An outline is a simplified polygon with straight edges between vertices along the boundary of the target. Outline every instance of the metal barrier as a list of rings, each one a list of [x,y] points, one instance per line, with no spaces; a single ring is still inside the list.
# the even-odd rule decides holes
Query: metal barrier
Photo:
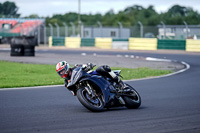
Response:
[[[91,38],[82,38],[81,41],[81,47],[94,47],[95,45],[95,39]]]
[[[53,37],[52,44],[54,46],[65,46],[65,37]]]
[[[95,47],[100,48],[107,49],[111,49],[112,47],[112,38],[95,38]]]
[[[185,50],[186,45],[186,41],[184,40],[158,40],[158,44],[157,48],[160,49],[165,49],[180,50]]]
[[[199,52],[200,52],[200,40],[187,39],[186,42],[186,51]]]
[[[112,49],[123,49],[127,50],[129,46],[129,42],[128,39],[113,39],[112,42]]]
[[[89,47],[95,47],[105,49],[119,49],[142,50],[155,50],[159,49],[178,50],[183,50],[195,52],[200,52],[200,40],[186,39],[188,40],[158,40],[155,38],[136,38],[122,39],[102,38],[98,38],[92,39],[94,38],[85,39],[87,38],[71,37],[51,37],[50,35],[49,40],[49,47],[56,46],[64,46],[68,48],[72,48]]]
[[[129,38],[129,49],[134,50],[157,50],[157,39],[155,38]]]
[[[65,46],[69,48],[80,48],[81,40],[81,38],[77,37],[65,37]]]

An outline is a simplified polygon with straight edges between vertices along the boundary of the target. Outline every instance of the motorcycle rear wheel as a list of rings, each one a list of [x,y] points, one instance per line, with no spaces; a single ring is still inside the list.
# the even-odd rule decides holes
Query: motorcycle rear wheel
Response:
[[[80,88],[79,90],[78,88],[77,95],[78,99],[84,107],[85,107],[89,110],[95,112],[103,111],[104,105],[103,100],[102,102],[102,97],[100,95],[95,97],[96,98],[91,98],[88,93],[84,88]]]
[[[125,106],[130,109],[136,109],[140,107],[141,103],[141,98],[138,92],[132,87],[128,84],[126,84],[131,90],[132,91],[131,94],[133,96],[123,96],[123,98],[125,102]]]

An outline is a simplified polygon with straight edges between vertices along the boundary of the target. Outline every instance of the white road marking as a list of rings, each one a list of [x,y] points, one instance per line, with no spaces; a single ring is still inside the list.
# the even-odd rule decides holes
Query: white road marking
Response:
[[[146,60],[151,61],[158,61],[171,62],[171,60],[165,59],[154,58],[150,57],[146,57]]]
[[[128,56],[130,55],[125,55],[126,58],[130,57]]]
[[[81,53],[82,56],[86,56],[88,54],[84,53]]]
[[[122,55],[115,55],[118,57],[122,57]]]

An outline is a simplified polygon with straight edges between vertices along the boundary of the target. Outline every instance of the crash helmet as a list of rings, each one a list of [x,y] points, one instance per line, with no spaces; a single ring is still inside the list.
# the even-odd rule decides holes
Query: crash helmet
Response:
[[[67,78],[70,70],[70,66],[66,61],[63,61],[59,62],[56,66],[56,70],[59,76],[65,79]]]

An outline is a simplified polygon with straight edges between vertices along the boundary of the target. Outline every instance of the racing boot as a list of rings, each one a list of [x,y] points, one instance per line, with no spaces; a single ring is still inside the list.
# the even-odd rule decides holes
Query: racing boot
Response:
[[[123,91],[126,89],[128,89],[128,87],[125,83],[124,85],[123,81],[112,71],[110,72],[109,73],[113,80],[114,81],[117,83],[119,90],[120,91],[122,92]]]
[[[125,83],[124,85],[124,82],[119,78],[118,82],[119,81],[118,83],[119,87],[119,91],[123,92],[127,91],[125,92],[129,92],[130,89],[129,88]]]

